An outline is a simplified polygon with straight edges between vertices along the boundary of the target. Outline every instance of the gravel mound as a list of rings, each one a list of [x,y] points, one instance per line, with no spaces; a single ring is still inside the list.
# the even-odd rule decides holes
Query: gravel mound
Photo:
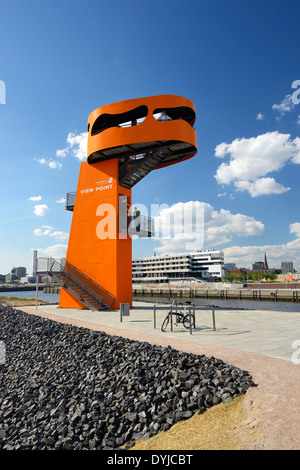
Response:
[[[25,449],[36,450],[64,449],[69,450],[116,449],[122,446],[130,447],[134,441],[152,436],[163,430],[167,430],[177,422],[189,418],[195,413],[202,413],[208,408],[216,404],[229,401],[255,385],[249,373],[213,357],[184,353],[168,347],[157,346],[107,334],[56,322],[0,305],[0,340],[5,346],[5,361],[0,366],[0,449],[9,450]]]

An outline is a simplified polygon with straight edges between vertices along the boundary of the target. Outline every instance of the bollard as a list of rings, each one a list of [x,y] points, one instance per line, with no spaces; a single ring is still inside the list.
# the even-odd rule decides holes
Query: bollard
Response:
[[[129,304],[121,303],[120,306],[120,322],[122,322],[123,315],[124,316],[130,316],[130,311]]]
[[[36,311],[38,308],[38,302],[39,286],[39,276],[37,275],[36,291]]]
[[[156,329],[156,306],[154,303],[154,329]]]
[[[215,308],[212,304],[212,310],[213,326],[213,330],[216,331],[215,320]]]

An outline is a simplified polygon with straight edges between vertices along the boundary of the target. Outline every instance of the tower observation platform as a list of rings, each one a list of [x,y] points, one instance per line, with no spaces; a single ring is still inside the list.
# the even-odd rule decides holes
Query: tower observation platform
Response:
[[[196,133],[193,127],[196,117],[193,103],[184,98],[172,95],[163,95],[154,97],[142,98],[120,102],[99,108],[90,114],[88,121],[88,160],[90,164],[115,158],[119,159],[119,184],[124,187],[131,188],[152,170],[164,167],[192,157],[197,152],[196,141]]]
[[[78,290],[79,273],[94,282],[89,282],[90,295],[92,284],[98,291],[108,292],[113,302],[103,303],[103,308],[118,309],[121,303],[132,303],[132,233],[141,236],[151,236],[154,230],[151,220],[140,215],[138,220],[132,213],[132,204],[131,189],[152,171],[172,165],[192,158],[197,152],[196,132],[194,126],[196,117],[194,104],[188,99],[175,95],[161,95],[118,102],[95,109],[88,117],[87,161],[81,164],[77,190],[67,195],[66,209],[73,213],[65,266],[72,266],[68,273],[69,278],[76,270],[76,292],[72,290],[71,280],[67,286],[62,283],[59,307],[69,308],[90,308],[90,303],[84,303],[84,297]],[[124,210],[127,221],[124,225]],[[60,275],[61,280],[68,277]],[[143,230],[139,232],[141,225]]]

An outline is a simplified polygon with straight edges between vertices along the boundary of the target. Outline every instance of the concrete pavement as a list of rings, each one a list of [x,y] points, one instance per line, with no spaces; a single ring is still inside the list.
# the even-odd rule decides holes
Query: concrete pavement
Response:
[[[147,337],[147,335],[159,335],[166,339],[171,338],[184,341],[190,341],[200,344],[226,348],[260,354],[289,361],[296,357],[297,352],[300,348],[300,312],[286,312],[255,310],[240,310],[215,308],[215,331],[213,321],[212,308],[196,306],[196,328],[192,330],[192,334],[182,326],[173,325],[173,332],[168,324],[166,332],[161,332],[161,325],[170,307],[162,304],[156,304],[155,315],[154,319],[154,304],[149,302],[134,302],[130,311],[130,315],[121,319],[119,310],[98,312],[88,310],[72,309],[60,309],[57,305],[39,306],[37,311],[34,307],[25,307],[20,310],[35,314],[41,314],[60,321],[68,321],[91,329],[95,328],[114,334],[122,335],[130,337],[130,333],[136,332]],[[297,358],[300,359],[300,351]]]

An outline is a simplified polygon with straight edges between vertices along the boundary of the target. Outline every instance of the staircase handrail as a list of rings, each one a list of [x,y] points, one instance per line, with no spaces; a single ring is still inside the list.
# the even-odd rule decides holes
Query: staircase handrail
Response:
[[[60,267],[59,271],[68,277],[74,282],[77,283],[93,296],[97,298],[100,302],[105,304],[109,308],[111,308],[115,298],[112,294],[82,271],[66,260],[64,265],[56,260],[50,257],[49,268],[49,272],[53,272],[54,276],[58,269],[54,269],[56,264]]]

